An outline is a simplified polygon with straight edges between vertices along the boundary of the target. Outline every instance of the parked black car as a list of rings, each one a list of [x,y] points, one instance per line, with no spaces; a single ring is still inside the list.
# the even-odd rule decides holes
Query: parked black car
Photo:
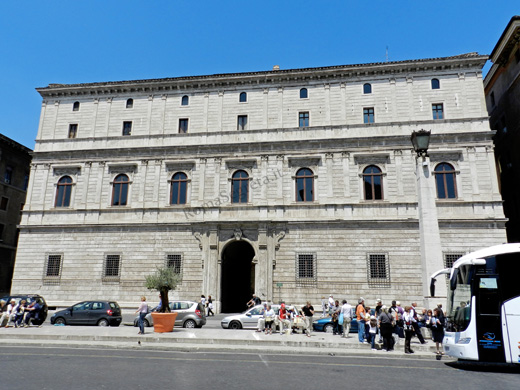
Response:
[[[31,323],[35,325],[41,325],[46,320],[48,313],[48,306],[45,300],[42,296],[35,294],[15,294],[11,295],[7,295],[1,298],[0,299],[5,301],[8,305],[13,298],[17,304],[22,300],[26,300],[28,306],[35,301],[41,306],[40,310],[32,320]]]
[[[117,302],[113,301],[96,301],[86,301],[78,303],[64,310],[56,312],[50,319],[51,324],[78,325],[118,326],[121,324],[122,320],[121,309]]]

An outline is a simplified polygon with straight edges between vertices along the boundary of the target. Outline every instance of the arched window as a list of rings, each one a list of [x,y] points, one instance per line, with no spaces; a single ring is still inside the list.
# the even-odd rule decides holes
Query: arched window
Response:
[[[457,198],[456,181],[456,172],[453,166],[450,164],[444,162],[437,165],[434,170],[436,183],[437,195],[437,199],[452,199]]]
[[[440,89],[440,82],[439,80],[434,78],[434,79],[431,80],[431,88],[434,89]]]
[[[130,98],[128,99],[127,99],[126,103],[126,107],[127,109],[132,108],[133,108],[133,100],[134,99]]]
[[[127,205],[129,185],[130,183],[128,176],[124,174],[120,174],[114,179],[113,183],[112,202],[112,206],[123,206]]]
[[[64,176],[58,181],[57,186],[56,198],[55,203],[55,207],[69,207],[70,205],[71,196],[73,181],[70,176]]]
[[[363,86],[363,93],[366,94],[371,94],[372,92],[372,87],[370,83],[365,83]]]
[[[305,88],[301,88],[300,91],[300,99],[304,99],[308,98],[308,90]]]
[[[73,111],[79,111],[80,107],[80,102],[77,101],[73,103]]]
[[[181,100],[181,105],[184,106],[188,106],[189,104],[189,96],[185,95],[184,95]]]
[[[170,204],[174,205],[175,204],[179,205],[180,204],[186,204],[187,196],[187,188],[188,180],[187,175],[181,172],[178,172],[173,175],[171,182],[171,187]]]
[[[248,203],[248,200],[249,177],[247,172],[241,170],[235,172],[232,177],[232,184],[231,193],[232,203]]]
[[[247,93],[245,92],[241,92],[239,96],[239,102],[247,102]]]
[[[383,190],[382,171],[378,167],[374,166],[369,166],[364,169],[363,174],[363,180],[365,200],[383,200]]]
[[[296,172],[296,202],[310,202],[314,201],[314,176],[313,171],[308,168],[302,168]]]

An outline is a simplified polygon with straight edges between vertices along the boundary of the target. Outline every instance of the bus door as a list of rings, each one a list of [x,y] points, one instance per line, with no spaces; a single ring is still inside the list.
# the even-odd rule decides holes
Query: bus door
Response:
[[[505,362],[505,356],[502,329],[501,312],[501,300],[499,290],[499,279],[497,274],[477,274],[475,278],[476,312],[476,324],[479,361],[490,362]]]

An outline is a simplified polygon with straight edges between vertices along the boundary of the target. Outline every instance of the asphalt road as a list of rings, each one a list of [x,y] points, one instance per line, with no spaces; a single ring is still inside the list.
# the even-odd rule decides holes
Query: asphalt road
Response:
[[[350,357],[258,354],[167,352],[137,350],[19,347],[0,347],[0,364],[3,372],[0,388],[9,390],[116,389],[245,389],[249,390],[260,389],[339,389],[356,388],[371,389],[375,388],[456,389],[482,389],[491,388],[503,390],[518,389],[520,384],[520,375],[511,373],[485,372],[471,372],[451,367],[441,361],[423,361],[400,358],[396,359],[380,357]]]

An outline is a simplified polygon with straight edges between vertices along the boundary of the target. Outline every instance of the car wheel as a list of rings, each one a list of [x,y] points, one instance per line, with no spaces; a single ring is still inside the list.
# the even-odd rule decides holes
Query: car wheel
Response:
[[[66,325],[66,322],[64,318],[60,317],[59,317],[55,319],[55,324],[61,325],[63,325],[61,324]]]
[[[109,325],[109,324],[108,320],[104,319],[100,319],[97,324],[99,326],[105,327]]]
[[[190,320],[185,321],[183,327],[186,328],[195,328],[196,326],[196,325],[195,321],[188,319]]]
[[[327,333],[333,333],[333,325],[331,324],[326,324],[323,329],[324,332]]]
[[[145,327],[149,327],[151,326],[146,318],[145,320],[144,318],[143,323]]]
[[[242,327],[240,323],[241,322],[236,321],[232,321],[229,325],[229,329],[241,329]]]

